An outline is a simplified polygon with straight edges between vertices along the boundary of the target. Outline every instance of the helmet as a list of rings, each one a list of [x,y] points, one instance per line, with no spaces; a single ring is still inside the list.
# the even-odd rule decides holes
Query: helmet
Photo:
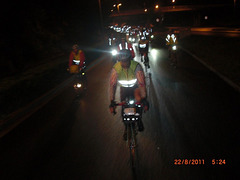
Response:
[[[126,49],[122,49],[124,50],[119,51],[119,53],[118,57],[119,61],[127,61],[131,60],[132,56],[131,51]]]
[[[75,43],[72,47],[73,50],[78,48],[79,46],[76,44]]]

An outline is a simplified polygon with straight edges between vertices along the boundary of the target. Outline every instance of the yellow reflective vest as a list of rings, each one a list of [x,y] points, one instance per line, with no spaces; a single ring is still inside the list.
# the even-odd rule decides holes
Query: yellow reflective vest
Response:
[[[118,80],[124,80],[129,81],[135,79],[136,79],[135,71],[137,66],[139,63],[135,61],[131,60],[130,63],[131,61],[130,67],[127,69],[122,68],[121,64],[122,63],[118,62],[114,65],[114,69],[116,70],[118,76]]]

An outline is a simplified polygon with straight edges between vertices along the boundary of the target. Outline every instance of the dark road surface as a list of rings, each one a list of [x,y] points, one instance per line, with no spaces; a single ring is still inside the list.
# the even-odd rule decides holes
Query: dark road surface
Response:
[[[167,51],[163,49],[156,49],[152,48],[150,56],[151,66],[151,79],[148,74],[146,79],[150,106],[150,111],[143,115],[143,121],[145,128],[144,132],[139,132],[137,136],[137,148],[138,166],[136,170],[137,175],[133,175],[130,167],[128,148],[122,138],[124,128],[120,118],[119,109],[116,116],[112,116],[108,110],[108,82],[109,74],[112,64],[109,56],[102,57],[102,61],[92,68],[88,73],[88,87],[87,94],[79,98],[75,98],[73,90],[70,86],[43,108],[29,118],[7,135],[0,139],[0,179],[67,179],[76,180],[105,179],[126,180],[130,179],[165,180],[197,179],[201,180],[216,179],[239,179],[239,172],[233,167],[238,167],[239,155],[240,150],[239,141],[240,100],[239,93],[236,92],[224,82],[194,59],[183,53],[179,54],[179,63],[176,69],[172,68],[167,60]],[[185,159],[190,160],[194,159],[197,164],[174,165]],[[225,164],[212,164],[213,159],[222,159]]]

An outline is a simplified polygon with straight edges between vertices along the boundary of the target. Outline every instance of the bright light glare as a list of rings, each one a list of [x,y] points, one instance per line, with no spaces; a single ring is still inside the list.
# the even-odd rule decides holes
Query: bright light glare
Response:
[[[77,83],[77,88],[81,88],[82,85],[79,83]]]
[[[158,53],[156,49],[152,49],[151,52],[150,52],[154,60],[155,58],[156,60],[157,56]]]
[[[172,48],[173,50],[177,50],[177,46],[175,44]]]
[[[134,100],[130,100],[129,102],[130,104],[134,104]]]
[[[112,50],[112,55],[115,56],[117,55],[117,50]]]

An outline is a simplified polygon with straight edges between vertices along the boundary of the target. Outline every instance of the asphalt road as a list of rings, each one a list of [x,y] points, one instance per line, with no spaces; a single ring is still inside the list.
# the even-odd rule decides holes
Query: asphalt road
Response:
[[[137,153],[138,163],[136,174],[132,173],[129,162],[129,153],[126,144],[122,138],[124,128],[118,111],[117,116],[112,116],[108,110],[108,81],[110,70],[113,65],[109,56],[102,56],[101,60],[88,71],[88,89],[86,94],[76,99],[71,85],[37,112],[0,140],[0,179],[87,179],[117,179],[121,180],[136,179],[156,180],[209,179],[239,179],[239,174],[234,167],[238,167],[239,153],[240,149],[239,142],[240,138],[239,133],[240,101],[239,93],[236,92],[224,82],[194,59],[183,52],[179,53],[179,63],[176,69],[169,65],[166,49],[158,48],[151,48],[150,58],[151,64],[151,78],[148,73],[146,78],[150,111],[143,115],[145,130],[137,135]],[[212,162],[221,163],[213,165]]]

